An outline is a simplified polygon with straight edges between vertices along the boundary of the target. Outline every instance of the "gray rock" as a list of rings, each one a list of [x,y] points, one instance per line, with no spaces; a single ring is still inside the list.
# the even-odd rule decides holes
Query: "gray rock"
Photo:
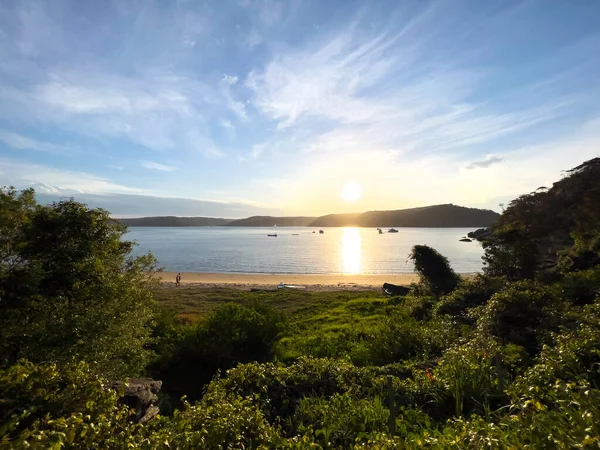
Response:
[[[158,393],[162,386],[162,381],[159,381],[147,378],[134,378],[126,381],[114,381],[111,388],[120,392],[122,389],[123,393],[120,399],[120,403],[135,409],[136,413],[134,421],[137,423],[145,423],[160,412],[157,405],[158,401]]]

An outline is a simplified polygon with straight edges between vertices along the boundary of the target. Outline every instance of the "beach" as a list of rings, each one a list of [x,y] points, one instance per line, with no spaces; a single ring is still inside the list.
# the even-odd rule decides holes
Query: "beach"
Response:
[[[303,286],[306,290],[367,290],[380,289],[385,282],[400,285],[407,285],[418,280],[417,274],[412,273],[385,275],[377,275],[359,274],[355,275],[335,274],[244,274],[182,272],[181,284],[202,287],[209,289],[220,287],[224,287],[236,289],[274,289],[281,282],[287,285]],[[176,272],[160,272],[155,275],[166,285],[175,285]]]

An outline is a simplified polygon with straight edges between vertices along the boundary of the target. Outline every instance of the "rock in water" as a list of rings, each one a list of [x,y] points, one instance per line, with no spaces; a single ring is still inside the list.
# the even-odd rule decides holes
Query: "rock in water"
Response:
[[[120,403],[135,409],[136,412],[135,423],[144,423],[158,414],[159,410],[157,405],[158,399],[157,395],[162,386],[162,382],[147,378],[135,378],[125,381],[114,381],[111,388],[120,392],[123,388],[123,395],[120,399]]]

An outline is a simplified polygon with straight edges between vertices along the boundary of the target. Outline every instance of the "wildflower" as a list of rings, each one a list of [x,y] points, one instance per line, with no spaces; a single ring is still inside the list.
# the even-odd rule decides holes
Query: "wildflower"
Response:
[[[425,370],[427,378],[431,381],[434,379],[432,378],[434,378],[432,373],[431,372],[430,368],[426,368],[426,370]]]

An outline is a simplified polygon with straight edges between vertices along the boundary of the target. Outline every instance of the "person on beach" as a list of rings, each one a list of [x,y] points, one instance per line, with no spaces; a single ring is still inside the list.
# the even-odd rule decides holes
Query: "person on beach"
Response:
[[[180,286],[181,278],[181,273],[177,273],[176,278],[176,286]]]

